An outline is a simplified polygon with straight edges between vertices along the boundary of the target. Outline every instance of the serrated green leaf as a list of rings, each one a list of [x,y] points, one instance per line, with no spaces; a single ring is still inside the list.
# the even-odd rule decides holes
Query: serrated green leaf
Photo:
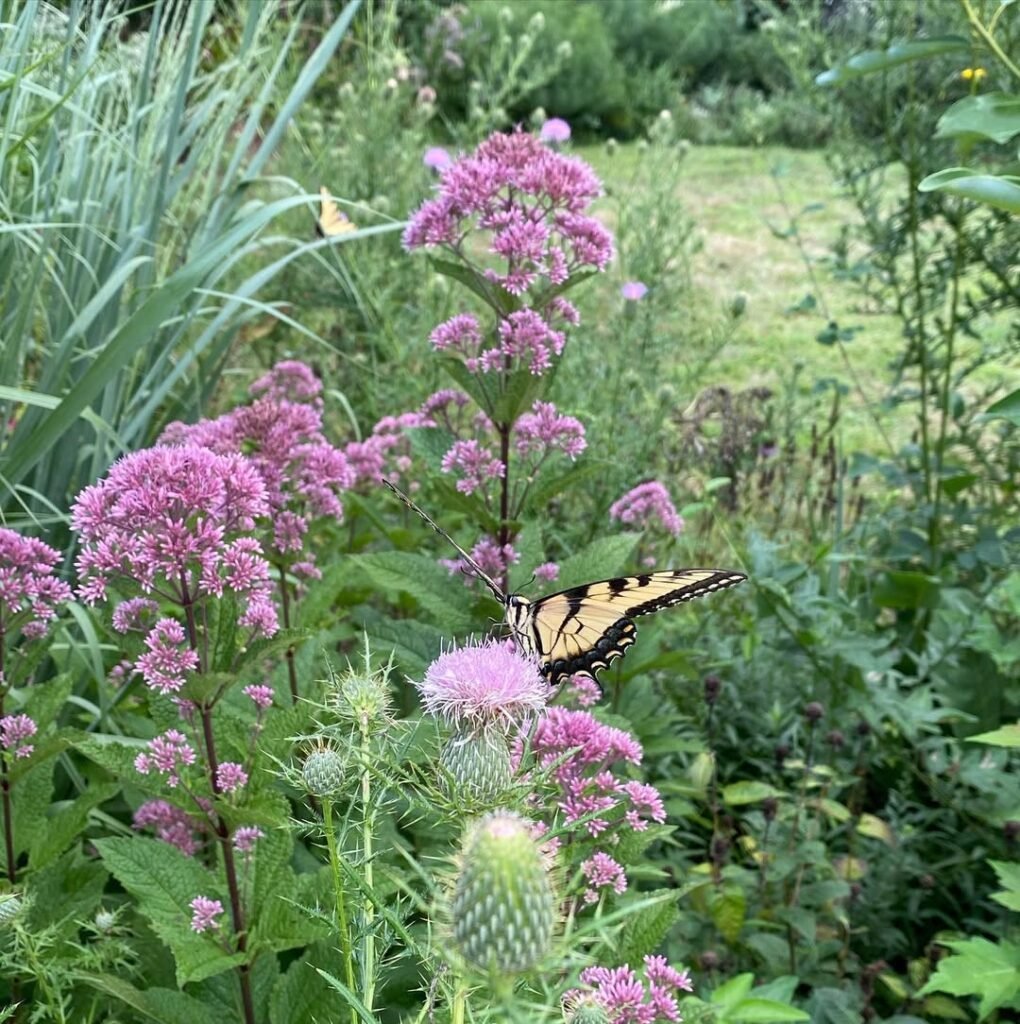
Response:
[[[317,1024],[329,1014],[330,989],[316,967],[309,959],[303,957],[291,965],[276,984],[270,1002],[270,1024]]]
[[[511,372],[505,379],[505,386],[495,404],[493,418],[498,423],[513,423],[520,415],[531,407],[541,388],[541,377],[523,369]]]
[[[734,1006],[750,992],[754,981],[754,975],[748,972],[736,976],[715,989],[710,996],[711,1005],[727,1008]]]
[[[936,972],[917,993],[922,996],[935,992],[944,992],[953,995],[973,995],[979,997],[979,1018],[984,1019],[996,1009],[1008,1005],[1020,995],[1020,945],[1004,940],[994,943],[982,937],[944,942],[954,953],[939,961]]]
[[[628,916],[624,930],[615,956],[620,964],[640,962],[644,956],[653,954],[658,949],[669,930],[679,917],[679,910],[676,891],[659,890],[640,894],[645,898],[653,898],[660,895],[662,901],[652,906],[647,906]]]
[[[468,630],[475,622],[472,610],[472,596],[462,581],[451,578],[445,569],[428,556],[408,552],[391,551],[352,556],[349,560],[355,563],[376,586],[388,592],[406,592],[435,617],[441,626],[453,632]]]
[[[189,904],[198,895],[221,899],[224,906],[229,905],[214,875],[195,860],[186,856],[168,843],[137,836],[130,838],[109,838],[96,840],[95,845],[106,867],[137,901],[139,912],[146,917],[157,936],[170,947],[175,960],[178,985],[199,981],[239,965],[246,959],[241,954],[225,954],[216,938],[209,934],[197,934],[190,927],[192,912]]]
[[[780,798],[786,796],[784,792],[769,784],[757,781],[743,781],[730,784],[724,787],[721,792],[723,801],[728,805],[735,806],[759,802],[768,798]]]
[[[709,914],[716,928],[729,945],[734,945],[737,941],[746,917],[746,895],[739,885],[732,883],[725,883],[721,889],[714,889],[709,897]]]
[[[564,472],[557,474],[543,474],[529,492],[523,511],[524,516],[531,515],[540,516],[546,514],[548,504],[552,499],[571,492],[586,481],[605,471],[605,465],[596,459],[586,457],[579,463],[573,465]]]
[[[81,973],[76,976],[86,984],[120,1001],[144,1018],[160,1024],[195,1024],[207,1017],[208,1009],[202,1002],[185,993],[163,988],[152,988],[140,990],[121,978],[110,975],[96,975]]]
[[[64,852],[86,827],[91,812],[120,791],[120,783],[93,784],[74,800],[51,804],[46,807],[46,824],[30,837],[29,862],[31,869],[36,870],[52,862]]]
[[[39,734],[43,733],[50,724],[55,721],[59,713],[66,704],[68,698],[72,691],[73,681],[70,674],[64,673],[47,682],[31,687],[25,703],[25,712],[35,721]]]
[[[1004,887],[1004,891],[991,894],[991,898],[1002,905],[1014,911],[1020,911],[1020,863],[996,861],[988,861],[997,875],[998,883]]]
[[[61,923],[65,934],[76,937],[79,929],[78,921],[91,917],[99,905],[109,877],[103,866],[93,859],[88,859],[77,849],[72,849],[58,859],[33,874],[30,880],[31,900],[28,923],[35,932]]]
[[[440,359],[440,366],[460,389],[472,399],[488,416],[493,414],[498,396],[495,383],[484,375],[471,373],[459,357],[443,355]]]
[[[638,539],[637,534],[622,534],[598,538],[580,551],[563,560],[560,565],[560,575],[556,585],[563,589],[620,575],[625,571],[630,561]]]
[[[239,605],[237,599],[226,591],[216,604],[218,614],[213,647],[212,668],[213,672],[228,672],[232,668],[236,651],[238,629]]]
[[[37,833],[45,827],[47,810],[50,806],[53,788],[52,781],[56,760],[51,759],[38,763],[29,763],[27,771],[19,775],[16,784],[11,785],[11,797],[15,856],[27,850]],[[6,843],[0,843],[0,863],[6,870]]]
[[[420,679],[426,668],[440,653],[444,643],[449,641],[452,633],[411,619],[399,620],[380,618],[365,623],[365,629],[376,648],[385,651],[391,651],[401,671],[411,678]]]

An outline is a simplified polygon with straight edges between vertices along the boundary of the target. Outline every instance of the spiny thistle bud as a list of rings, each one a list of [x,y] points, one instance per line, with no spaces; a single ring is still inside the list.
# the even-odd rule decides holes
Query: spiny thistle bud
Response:
[[[568,1024],[609,1024],[610,1018],[606,1009],[594,996],[587,994],[579,997],[573,1005],[564,1007],[564,1021]]]
[[[98,933],[106,934],[112,932],[117,922],[117,916],[115,912],[107,909],[100,909],[96,914],[94,920],[94,925]]]
[[[351,722],[363,732],[376,732],[391,725],[391,702],[388,666],[376,671],[371,668],[371,654],[366,640],[363,668],[356,668],[349,665],[345,672],[331,675],[327,690],[327,704],[340,720]]]
[[[0,928],[4,928],[13,923],[15,919],[19,916],[24,906],[23,902],[19,895],[14,893],[10,893],[0,896]]]
[[[497,812],[484,817],[469,830],[465,839],[453,902],[453,931],[456,944],[465,960],[479,969],[506,974],[522,973],[532,968],[545,956],[551,943],[554,921],[554,898],[545,861],[526,820],[508,812]]]
[[[810,702],[804,708],[803,713],[810,724],[814,724],[821,720],[824,716],[824,708],[822,704],[818,702]]]
[[[312,751],[305,760],[302,769],[302,777],[305,785],[312,794],[319,797],[334,796],[342,790],[344,779],[344,764],[339,754],[334,750],[324,747]]]
[[[504,736],[491,730],[483,730],[479,732],[458,732],[453,734],[444,747],[440,756],[440,765],[445,773],[444,782],[449,788],[448,795],[452,797],[460,793],[485,801],[493,800],[506,792],[512,781],[511,755]]]
[[[718,676],[713,674],[706,677],[704,681],[704,700],[710,705],[715,703],[721,690],[722,682]]]

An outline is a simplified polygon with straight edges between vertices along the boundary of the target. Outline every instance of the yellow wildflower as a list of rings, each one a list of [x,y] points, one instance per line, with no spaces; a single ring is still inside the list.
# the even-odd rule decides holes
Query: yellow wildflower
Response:
[[[967,81],[974,81],[979,82],[987,76],[986,69],[979,67],[974,68],[966,68],[961,71],[961,77]]]

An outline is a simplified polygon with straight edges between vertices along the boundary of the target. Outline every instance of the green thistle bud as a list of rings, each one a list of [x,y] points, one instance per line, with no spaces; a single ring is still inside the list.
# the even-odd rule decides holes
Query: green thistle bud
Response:
[[[609,1024],[610,1018],[605,1008],[591,995],[582,995],[573,1005],[565,1009],[564,1017],[566,1024]]]
[[[348,667],[342,674],[331,674],[327,692],[327,704],[340,720],[351,722],[362,732],[377,732],[391,725],[391,702],[388,669],[372,670],[370,652],[366,644],[363,668]]]
[[[312,751],[305,760],[302,769],[302,777],[305,785],[312,794],[319,797],[333,796],[339,793],[343,787],[344,777],[344,764],[339,754],[330,748],[321,748]]]
[[[554,921],[554,897],[543,856],[524,819],[506,811],[485,816],[469,830],[466,837],[453,902],[453,929],[455,943],[466,961],[478,968],[505,975],[525,972],[534,967],[546,954],[551,944]]]
[[[10,893],[0,896],[0,928],[6,927],[13,923],[23,910],[24,905],[22,900],[18,894]]]
[[[440,765],[445,774],[443,781],[449,791],[447,795],[453,797],[460,793],[485,801],[491,801],[506,792],[512,781],[511,755],[504,736],[491,730],[482,730],[478,732],[456,732],[449,738],[440,755]]]
[[[94,924],[97,931],[104,934],[112,932],[116,924],[117,920],[115,912],[105,909],[100,909],[96,914],[94,920]]]

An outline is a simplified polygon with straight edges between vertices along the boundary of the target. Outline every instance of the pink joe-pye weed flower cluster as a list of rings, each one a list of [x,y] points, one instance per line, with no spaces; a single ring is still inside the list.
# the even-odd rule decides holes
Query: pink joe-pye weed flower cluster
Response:
[[[469,553],[474,562],[490,577],[497,580],[505,578],[510,566],[519,563],[521,555],[511,543],[500,544],[497,539],[484,535],[472,548]],[[439,564],[445,567],[451,575],[462,575],[466,587],[472,587],[479,581],[470,566],[461,558],[439,558]]]
[[[304,363],[284,360],[250,385],[251,404],[238,407],[214,419],[207,419],[191,425],[176,422],[167,427],[159,441],[165,445],[197,445],[223,456],[244,455],[263,480],[271,528],[270,553],[275,559],[298,560],[298,565],[311,570],[313,555],[304,548],[310,520],[318,517],[343,518],[341,492],[354,486],[359,475],[344,451],[328,442],[322,431],[322,383]]]
[[[645,956],[643,981],[629,965],[612,968],[593,966],[581,971],[580,979],[585,988],[569,991],[563,1000],[567,1009],[583,1000],[591,1000],[605,1011],[611,1024],[658,1024],[662,1022],[677,1022],[681,1020],[676,995],[679,991],[691,992],[692,988],[688,972],[675,970],[662,956]]]
[[[220,928],[221,924],[217,919],[225,912],[221,901],[202,896],[196,896],[189,905],[193,912],[191,927],[197,934]]]
[[[56,576],[56,567],[61,559],[61,553],[38,539],[23,536],[11,529],[0,528],[0,637],[12,636],[19,629],[26,638],[35,639],[44,635],[49,623],[56,617],[58,605],[71,600],[72,588]]]
[[[619,762],[640,763],[643,753],[640,743],[628,733],[600,722],[588,712],[555,706],[548,708],[538,721],[531,739],[531,749],[539,767],[548,770],[550,780],[557,789],[557,805],[567,824],[584,822],[584,827],[592,837],[599,837],[622,818],[623,823],[636,831],[644,831],[650,821],[664,822],[665,809],[658,791],[652,786],[618,777],[611,766]]]
[[[23,742],[37,734],[37,726],[34,720],[25,714],[17,714],[0,717],[0,745],[4,757],[9,756],[18,759],[30,756],[35,748],[32,744],[27,744]]]
[[[200,836],[205,830],[205,823],[198,821],[182,809],[163,800],[156,799],[145,802],[134,812],[132,825],[135,829],[152,828],[157,838],[175,847],[187,856],[193,856],[201,849],[202,843]]]
[[[253,462],[240,454],[220,454],[195,444],[162,445],[127,455],[112,466],[105,478],[80,492],[72,508],[72,524],[82,537],[78,563],[80,595],[91,605],[134,586],[143,596],[128,598],[114,611],[114,626],[120,631],[143,631],[145,651],[134,664],[148,686],[163,694],[180,691],[188,672],[199,668],[199,645],[193,609],[228,592],[240,603],[239,625],[253,638],[273,636],[278,628],[269,564],[255,535],[258,521],[271,512],[263,476]],[[157,613],[169,605],[176,605],[181,619]]]
[[[673,536],[677,536],[683,531],[684,521],[678,513],[666,488],[661,482],[653,480],[640,484],[629,491],[610,506],[610,517],[628,525],[644,528],[657,526]]]

